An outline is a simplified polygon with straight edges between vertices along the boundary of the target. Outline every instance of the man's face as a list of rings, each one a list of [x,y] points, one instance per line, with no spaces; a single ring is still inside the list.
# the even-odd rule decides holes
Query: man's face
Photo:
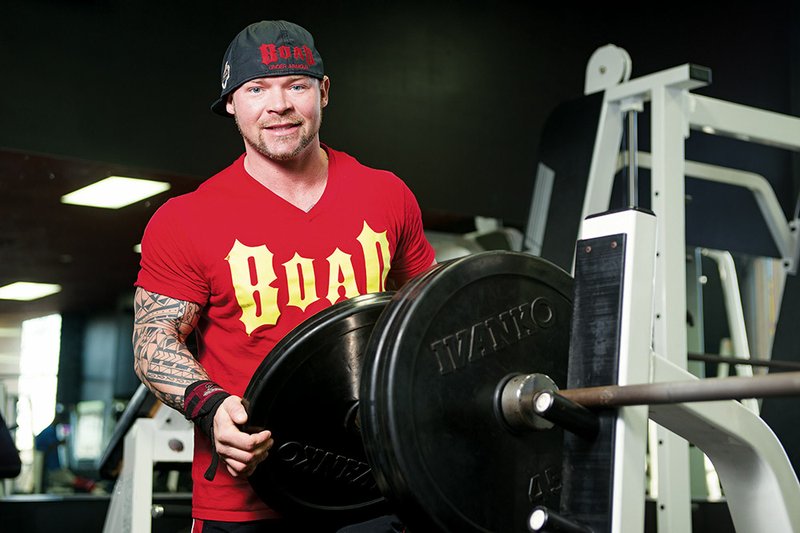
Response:
[[[246,83],[237,89],[229,96],[226,108],[234,116],[237,126],[247,145],[272,160],[285,161],[295,158],[309,146],[318,134],[322,118],[322,110],[328,102],[329,79],[318,80],[307,76],[294,75],[281,77],[259,78]]]

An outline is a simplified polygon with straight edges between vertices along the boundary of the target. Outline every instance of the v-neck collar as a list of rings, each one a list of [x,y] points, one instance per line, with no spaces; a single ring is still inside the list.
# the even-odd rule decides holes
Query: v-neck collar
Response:
[[[324,190],[318,201],[306,212],[274,192],[268,187],[261,183],[247,171],[244,165],[245,154],[243,154],[240,161],[242,174],[247,182],[251,185],[249,187],[255,195],[266,195],[272,198],[272,205],[283,210],[287,216],[291,216],[295,218],[310,220],[316,217],[320,213],[324,211],[335,195],[336,186],[338,179],[336,160],[334,153],[324,144],[320,143],[321,148],[325,151],[328,157],[328,174]]]

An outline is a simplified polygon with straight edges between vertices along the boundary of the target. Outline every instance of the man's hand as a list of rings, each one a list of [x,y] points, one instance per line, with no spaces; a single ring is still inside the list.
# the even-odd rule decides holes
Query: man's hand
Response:
[[[248,420],[247,414],[240,397],[235,396],[229,396],[220,405],[214,417],[214,427],[213,432],[217,454],[224,462],[229,472],[233,477],[248,476],[252,474],[258,464],[268,456],[268,452],[274,443],[270,431],[266,430],[252,434],[242,432],[238,426],[243,426]]]

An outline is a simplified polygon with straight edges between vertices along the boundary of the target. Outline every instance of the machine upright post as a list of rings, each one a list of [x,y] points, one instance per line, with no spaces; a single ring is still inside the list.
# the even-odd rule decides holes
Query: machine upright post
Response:
[[[637,127],[638,113],[636,110],[630,110],[626,112],[627,122],[627,155],[628,205],[630,207],[636,207],[639,205],[638,192],[638,164],[637,160],[638,146],[638,131]]]
[[[687,363],[685,244],[685,208],[684,147],[688,129],[682,107],[685,89],[661,85],[651,89],[651,138],[653,162],[651,176],[652,181],[651,194],[652,207],[658,221],[656,254],[653,347],[654,353],[663,354],[672,363],[685,370]],[[658,532],[678,531],[687,532],[692,531],[691,512],[688,443],[663,427],[657,427],[654,450],[658,476],[656,501]]]
[[[651,338],[654,296],[653,283],[657,218],[644,210],[629,209],[586,219],[583,224],[581,239],[591,239],[606,235],[620,234],[625,236],[625,250],[621,299],[621,313],[619,337],[617,385],[649,383],[650,379]],[[619,408],[616,422],[613,455],[613,488],[611,518],[611,533],[640,533],[644,522],[645,494],[645,477],[642,472],[642,466],[646,460],[648,409],[645,405]]]

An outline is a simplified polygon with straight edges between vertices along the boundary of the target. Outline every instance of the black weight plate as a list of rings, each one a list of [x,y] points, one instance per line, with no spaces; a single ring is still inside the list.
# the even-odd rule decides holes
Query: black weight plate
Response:
[[[363,353],[377,319],[391,298],[390,292],[359,296],[337,304],[315,315],[295,328],[275,346],[256,371],[243,396],[252,427],[272,430],[275,443],[267,459],[257,467],[249,480],[256,493],[270,506],[293,518],[321,524],[315,531],[368,519],[386,512],[384,500],[374,482],[357,425],[357,412]]]
[[[562,431],[555,429],[540,432],[508,430],[499,413],[498,390],[511,374],[545,373],[563,388],[567,377],[572,278],[558,267],[539,258],[514,252],[487,252],[456,259],[411,282],[395,295],[376,325],[366,351],[361,386],[361,423],[365,449],[379,487],[411,532],[503,532],[526,531],[529,510],[540,504],[558,508],[562,457]]]

